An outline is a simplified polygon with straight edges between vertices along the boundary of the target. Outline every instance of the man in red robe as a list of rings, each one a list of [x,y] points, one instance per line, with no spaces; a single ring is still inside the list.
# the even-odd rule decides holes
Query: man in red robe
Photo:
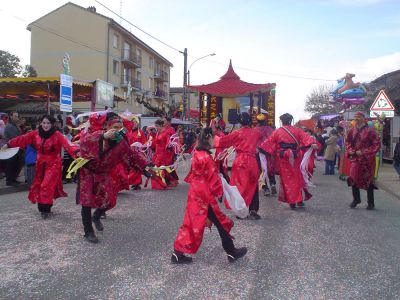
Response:
[[[147,138],[144,132],[140,129],[138,125],[139,125],[137,121],[133,121],[133,126],[131,130],[127,135],[128,139],[130,145],[137,142],[143,145],[147,143]],[[132,189],[136,190],[140,190],[141,189],[142,179],[142,174],[139,170],[132,169],[129,173],[129,184],[132,185]]]
[[[245,112],[240,115],[240,121],[242,128],[231,133],[216,140],[215,145],[216,148],[228,148],[232,146],[236,149],[236,157],[233,163],[230,181],[230,184],[237,187],[245,202],[249,209],[249,219],[257,220],[261,218],[258,214],[259,206],[258,188],[259,168],[256,157],[257,147],[259,144],[261,137],[260,131],[251,127],[252,120],[248,113]]]
[[[172,127],[171,122],[171,118],[167,116],[163,119],[164,123],[163,128],[164,126],[164,131],[168,136],[168,144],[172,135],[173,136],[176,132],[174,128]],[[174,170],[170,173],[166,174],[166,178],[167,184],[170,187],[174,187],[178,185],[179,179],[179,178],[175,170]],[[173,149],[167,146],[167,150],[166,148],[168,159],[168,165],[172,165],[174,163],[175,157],[175,153]]]
[[[346,140],[346,151],[351,161],[350,174],[348,178],[348,185],[352,187],[353,201],[350,205],[351,208],[355,208],[361,202],[360,193],[360,189],[367,190],[367,194],[368,204],[367,209],[372,211],[375,207],[374,200],[374,190],[376,187],[374,184],[374,176],[376,164],[375,154],[380,150],[380,139],[374,128],[369,128],[365,120],[365,115],[360,112],[356,112],[354,119],[356,124],[348,133]]]
[[[303,206],[303,196],[302,192],[305,186],[305,182],[302,174],[300,168],[302,157],[301,153],[299,153],[303,148],[312,146],[316,148],[315,142],[313,138],[307,134],[301,129],[291,125],[293,118],[290,114],[285,114],[279,117],[282,123],[282,127],[274,131],[271,136],[260,145],[260,151],[261,151],[276,158],[276,163],[280,176],[279,201],[288,203],[293,210],[296,206],[296,203],[299,206]],[[308,200],[312,195],[308,195],[304,200]]]
[[[145,169],[147,162],[143,154],[131,148],[125,136],[120,133],[122,126],[122,121],[117,114],[110,112],[104,117],[95,115],[90,117],[94,123],[101,124],[106,123],[106,129],[93,128],[81,137],[80,143],[81,157],[90,161],[80,169],[77,194],[77,203],[82,205],[82,219],[86,240],[93,243],[99,242],[93,230],[91,208],[96,209],[93,215],[93,222],[98,231],[103,231],[103,226],[99,219],[103,213],[115,206],[118,192],[114,178],[110,174],[117,164],[121,163],[124,167],[131,168],[138,168],[147,175]]]

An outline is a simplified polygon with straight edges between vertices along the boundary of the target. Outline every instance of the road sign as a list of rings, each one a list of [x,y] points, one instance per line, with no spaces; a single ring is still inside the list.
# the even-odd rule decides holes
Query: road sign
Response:
[[[72,86],[73,80],[72,76],[64,74],[60,74],[60,111],[67,112],[72,112],[72,105],[73,101],[72,97],[73,93]]]
[[[381,111],[394,111],[394,107],[389,99],[385,93],[384,90],[381,90],[373,103],[370,109],[370,110]]]
[[[373,103],[370,109],[370,117],[371,117],[375,118],[379,116],[382,117],[393,118],[394,116],[394,107],[393,105],[385,93],[384,90],[381,90]]]
[[[376,117],[385,118],[393,118],[394,116],[394,111],[383,111],[371,110],[370,113],[370,117],[373,118],[378,118]]]

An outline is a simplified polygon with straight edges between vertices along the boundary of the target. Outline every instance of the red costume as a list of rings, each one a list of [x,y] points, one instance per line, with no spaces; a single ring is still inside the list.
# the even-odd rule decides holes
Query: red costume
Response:
[[[132,145],[133,143],[138,142],[142,144],[146,144],[147,140],[145,133],[143,131],[139,129],[135,129],[135,130],[129,132],[129,134],[127,135],[129,143],[130,144]],[[140,171],[136,170],[130,170],[129,175],[129,184],[130,184],[134,186],[138,186],[142,184],[142,174]]]
[[[178,182],[179,178],[175,170],[171,173],[166,173],[166,175],[168,186],[172,186],[171,187],[179,185],[178,184]],[[168,143],[169,143],[171,136],[175,134],[176,133],[175,129],[171,126],[170,125],[166,125],[164,128],[164,132],[168,135]],[[168,161],[168,165],[172,165],[174,163],[175,153],[173,150],[168,148],[168,145],[166,151],[167,149]]]
[[[28,198],[33,203],[47,204],[52,205],[54,199],[61,197],[67,197],[67,194],[64,192],[61,179],[62,167],[61,150],[62,146],[73,158],[79,150],[78,146],[74,145],[67,140],[60,132],[56,131],[47,138],[40,137],[38,129],[21,136],[16,137],[8,142],[9,147],[17,147],[24,148],[30,145],[36,149],[37,153],[37,159],[35,169],[35,176],[32,185],[31,185]]]
[[[314,139],[299,128],[291,126],[284,126],[276,130],[275,130],[269,138],[259,146],[262,150],[275,157],[275,162],[280,175],[280,180],[279,201],[286,202],[290,204],[298,203],[303,201],[303,197],[302,193],[305,183],[300,168],[302,157],[300,147],[307,147],[314,144]],[[285,129],[291,132],[297,141],[297,143],[286,130]]]
[[[126,168],[137,168],[142,171],[146,166],[147,162],[143,154],[136,150],[132,150],[126,138],[119,142],[112,147],[110,145],[110,140],[105,140],[103,136],[104,131],[100,130],[92,133],[88,133],[83,136],[80,143],[81,157],[91,160],[84,167],[80,169],[80,175],[78,187],[78,196],[77,201],[84,206],[96,208],[110,209],[115,206],[118,192],[118,187],[114,179],[110,174],[117,164],[121,164]]]
[[[163,131],[157,133],[156,137],[153,139],[152,146],[154,150],[153,160],[152,161],[154,165],[158,167],[163,166],[168,166],[170,161],[170,156],[167,149],[169,142],[169,135],[167,131],[163,130]],[[165,178],[167,175],[165,170],[162,170],[158,175],[151,178],[152,189],[162,190],[167,188],[167,184]]]
[[[373,184],[376,162],[375,156],[380,148],[380,138],[374,129],[365,125],[359,129],[355,127],[349,130],[346,140],[346,152],[352,152],[361,151],[362,155],[355,154],[349,157],[351,161],[350,174],[348,179],[348,183],[350,186],[354,186],[361,189],[369,189]]]
[[[185,179],[190,185],[186,209],[183,223],[179,230],[174,243],[174,250],[184,253],[192,254],[197,252],[201,244],[208,217],[208,210],[210,205],[219,222],[228,234],[233,226],[233,222],[221,211],[217,203],[216,199],[222,196],[223,192],[221,180],[219,176],[217,167],[211,155],[206,151],[195,151],[192,160],[191,170]]]
[[[258,190],[259,167],[256,158],[256,150],[261,138],[261,134],[258,130],[246,127],[244,127],[216,140],[215,147],[218,148],[228,148],[232,146],[236,149],[236,157],[232,166],[231,178],[230,179],[230,184],[236,186],[244,199],[247,206],[249,206],[252,201],[254,195]]]

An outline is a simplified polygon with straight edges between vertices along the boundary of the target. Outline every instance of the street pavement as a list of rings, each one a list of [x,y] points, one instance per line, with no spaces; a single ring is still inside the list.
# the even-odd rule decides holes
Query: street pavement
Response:
[[[191,265],[170,265],[170,259],[174,239],[183,218],[188,187],[184,182],[176,188],[166,191],[153,191],[149,189],[138,191],[127,191],[120,194],[117,207],[107,214],[104,232],[98,233],[101,243],[96,245],[90,244],[83,239],[80,211],[74,200],[75,184],[64,185],[70,197],[57,200],[50,219],[42,220],[35,206],[27,203],[27,191],[0,196],[0,299],[400,299],[400,200],[383,191],[376,191],[376,211],[366,211],[366,194],[362,193],[363,203],[355,209],[350,209],[351,191],[337,176],[323,176],[320,164],[314,181],[317,186],[312,189],[314,198],[307,202],[306,208],[293,211],[273,197],[265,197],[260,194],[262,219],[257,221],[234,219],[235,225],[232,231],[237,247],[248,246],[248,255],[233,264],[229,263],[222,249],[216,228],[206,230],[202,246]],[[187,164],[181,171],[181,177],[189,170]]]

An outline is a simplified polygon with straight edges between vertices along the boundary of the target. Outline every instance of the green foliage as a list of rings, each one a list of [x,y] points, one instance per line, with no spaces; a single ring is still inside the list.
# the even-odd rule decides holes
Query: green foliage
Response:
[[[37,73],[36,71],[32,66],[28,65],[22,66],[20,63],[20,59],[16,56],[8,52],[9,51],[0,50],[0,77],[2,78],[15,77],[23,76],[21,77],[37,77]]]

